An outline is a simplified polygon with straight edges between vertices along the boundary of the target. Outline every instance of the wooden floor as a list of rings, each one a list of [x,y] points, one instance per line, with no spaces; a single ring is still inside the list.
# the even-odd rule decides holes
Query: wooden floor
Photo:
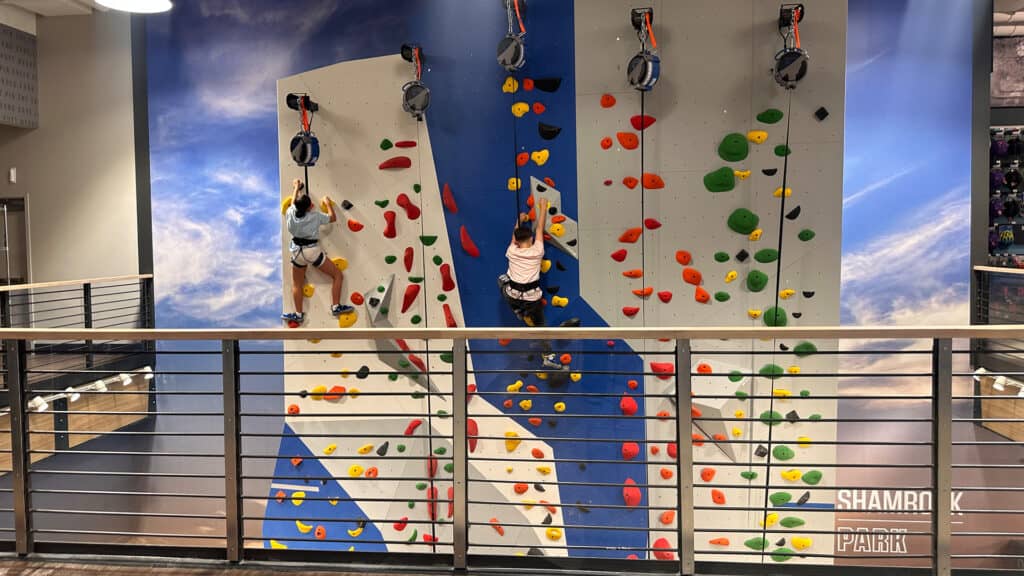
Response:
[[[309,571],[298,566],[294,572],[283,572],[279,569],[234,567],[224,568],[197,566],[186,566],[130,564],[121,565],[50,562],[39,560],[0,560],[0,576],[270,576],[291,573],[307,576],[367,576],[367,573]],[[393,574],[373,572],[371,576],[426,576],[430,573],[413,573]]]

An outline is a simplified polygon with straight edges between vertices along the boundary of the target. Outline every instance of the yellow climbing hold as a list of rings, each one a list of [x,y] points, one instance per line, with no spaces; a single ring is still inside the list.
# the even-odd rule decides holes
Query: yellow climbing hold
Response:
[[[322,385],[313,388],[310,392],[310,396],[312,400],[322,400],[324,395],[327,391],[327,387]]]
[[[812,546],[813,543],[810,537],[797,536],[790,539],[791,543],[796,550],[805,550]]]
[[[743,418],[745,417],[745,413],[743,410],[739,409],[734,412],[734,417],[737,418]]]
[[[510,191],[516,191],[521,189],[521,179],[514,177],[509,177],[507,185],[507,189]]]
[[[324,455],[331,455],[336,451],[337,447],[337,445],[332,443],[325,447],[323,451]]]
[[[306,493],[302,491],[297,491],[292,493],[291,500],[294,506],[300,506],[304,501]]]
[[[559,223],[549,226],[549,233],[553,236],[558,237],[562,237],[565,233],[565,229],[563,225]]]
[[[511,431],[506,431],[505,434],[505,447],[507,452],[512,452],[516,450],[522,441],[518,436],[517,432]]]
[[[573,372],[571,373],[570,374],[570,380],[573,382],[578,382],[580,381],[582,377],[582,373],[577,372]]]
[[[296,526],[299,532],[304,534],[308,533],[312,531],[313,527],[312,525],[304,524],[299,520],[295,520]]]
[[[749,178],[751,174],[751,170],[734,170],[734,176],[741,181],[745,180]]]
[[[535,151],[531,153],[531,158],[536,165],[542,166],[548,161],[550,154],[549,150],[545,149]]]
[[[512,384],[511,384],[506,387],[507,392],[514,393],[519,392],[524,384],[522,380],[518,380]]]
[[[790,298],[794,296],[796,292],[794,289],[784,289],[779,292],[780,298],[785,300]]]
[[[340,358],[344,355],[342,353],[338,352],[333,352],[329,355],[333,358]]]
[[[779,517],[777,513],[768,513],[763,520],[759,521],[759,526],[764,527],[770,527],[774,525],[778,522]]]
[[[547,373],[542,372],[538,372],[537,374],[536,372],[536,377],[541,380],[547,380]]]
[[[528,399],[523,400],[519,402],[519,407],[524,411],[528,411],[532,409],[532,400]]]
[[[761,130],[752,130],[747,133],[747,139],[751,142],[757,144],[761,144],[765,142],[768,137],[768,132]]]
[[[360,527],[358,527],[354,529],[348,529],[347,532],[349,536],[355,538],[360,536],[363,532],[364,528]]]
[[[774,198],[781,198],[783,194],[783,188],[779,186],[773,193]],[[791,197],[792,192],[791,188],[785,188],[785,197],[787,198]]]
[[[347,328],[353,326],[358,320],[358,315],[357,311],[353,309],[352,311],[346,312],[338,316],[338,324],[339,328]]]
[[[799,436],[797,439],[798,446],[802,448],[809,448],[812,442],[810,438],[806,436]]]
[[[348,369],[344,369],[340,371],[340,374],[341,378],[346,379],[350,377],[351,373],[352,372]]]
[[[787,398],[791,396],[791,392],[787,389],[779,388],[775,388],[772,392],[773,396],[780,398]]]
[[[281,205],[281,211],[282,215],[286,214],[287,210],[291,206],[293,201],[293,197],[289,196],[282,200]]]
[[[310,284],[303,285],[303,295],[307,298],[311,298],[314,294],[315,290],[314,286]]]
[[[510,474],[513,472],[513,467],[509,466],[507,467],[506,468],[506,472]]]
[[[792,365],[787,368],[787,372],[791,374],[799,374],[801,370],[799,366],[795,365]]]
[[[332,261],[335,265],[340,271],[345,271],[348,267],[348,262],[345,258],[341,257],[337,257],[332,259]]]
[[[550,474],[552,470],[550,466],[538,466],[537,469],[538,472],[543,475],[548,475]]]
[[[793,482],[798,481],[801,477],[801,473],[799,469],[788,469],[790,470],[781,471],[780,476],[785,480]]]
[[[338,498],[330,498],[328,501],[331,506],[335,506],[338,504],[339,500]]]
[[[759,228],[752,231],[748,237],[750,241],[757,241],[761,239],[763,233],[762,229]]]
[[[725,281],[726,283],[730,283],[734,281],[738,277],[738,273],[734,270],[732,270],[727,273],[725,277]]]
[[[327,198],[323,198],[320,203],[320,210],[324,213],[329,213],[329,207],[332,203]]]
[[[529,511],[530,510],[535,506],[537,502],[535,500],[529,499],[525,499],[521,501],[523,503],[525,510]]]
[[[358,449],[358,453],[362,455],[368,454],[373,450],[374,446],[373,444],[367,444],[365,445],[364,445]]]
[[[560,413],[564,412],[566,408],[566,406],[564,402],[558,402],[554,404],[554,408],[555,412]]]
[[[567,306],[570,300],[567,297],[553,296],[551,302],[552,306],[557,307],[563,308]]]
[[[551,261],[547,259],[543,260],[542,259],[541,268],[541,273],[545,273],[549,271],[551,267]]]
[[[360,389],[354,387],[349,389],[348,390],[348,395],[352,398],[354,399],[358,397],[360,393]]]
[[[321,341],[321,339],[308,339],[307,341],[312,344],[319,344]]]
[[[357,464],[353,464],[355,465],[350,466],[348,470],[348,475],[353,478],[361,476],[364,472],[364,468]]]
[[[741,429],[737,427],[733,427],[731,431],[733,436],[736,437],[741,437],[743,433]]]
[[[562,537],[562,531],[558,528],[548,528],[546,531],[546,535],[549,540],[556,541],[560,540]]]
[[[272,549],[288,549],[287,545],[286,545],[275,540],[271,539],[269,542]]]
[[[513,77],[509,76],[505,80],[502,87],[502,93],[514,93],[518,91],[519,87],[519,83],[517,79]]]
[[[521,118],[528,112],[530,108],[528,104],[524,102],[517,102],[512,105],[511,110],[513,114],[516,118]]]
[[[748,309],[747,314],[748,312],[748,316],[752,319],[757,319],[761,317],[762,313],[762,311],[758,309]]]
[[[353,545],[349,547],[347,551],[350,552],[354,552],[356,549],[354,545]]]

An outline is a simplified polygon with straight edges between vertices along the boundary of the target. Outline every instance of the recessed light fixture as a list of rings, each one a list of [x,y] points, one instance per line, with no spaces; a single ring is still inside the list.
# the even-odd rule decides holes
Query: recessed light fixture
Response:
[[[173,5],[170,0],[95,0],[99,5],[111,9],[126,12],[148,14],[159,13],[168,11],[172,9]]]
[[[68,387],[65,391],[65,395],[71,402],[75,402],[80,399],[81,395],[74,387]]]

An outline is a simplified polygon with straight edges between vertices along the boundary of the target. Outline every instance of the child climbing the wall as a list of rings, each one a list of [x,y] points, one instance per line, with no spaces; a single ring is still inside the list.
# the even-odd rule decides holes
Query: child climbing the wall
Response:
[[[352,306],[340,304],[343,279],[343,273],[325,253],[319,243],[320,227],[337,221],[334,204],[329,197],[324,196],[324,204],[327,210],[326,214],[313,208],[314,204],[303,183],[300,179],[294,179],[292,201],[286,212],[286,225],[288,233],[292,236],[290,247],[292,270],[292,292],[295,312],[282,314],[282,318],[291,323],[301,324],[306,317],[303,311],[304,297],[303,288],[305,284],[307,268],[311,265],[332,278],[331,296],[332,300],[331,314],[336,317],[353,310]]]
[[[535,200],[537,219],[535,229],[529,227],[527,214],[520,214],[513,231],[512,239],[506,251],[508,266],[506,274],[499,278],[503,293],[515,315],[530,327],[541,327],[545,325],[540,279],[541,267],[545,251],[543,236],[548,209],[548,202],[544,199]]]

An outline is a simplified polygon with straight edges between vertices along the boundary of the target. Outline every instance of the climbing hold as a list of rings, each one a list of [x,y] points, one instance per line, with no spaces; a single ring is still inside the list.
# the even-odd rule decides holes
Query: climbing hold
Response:
[[[746,235],[751,233],[756,229],[759,222],[759,217],[751,211],[744,208],[739,208],[732,212],[727,221],[727,224],[730,229],[737,233]]]
[[[626,249],[619,249],[611,254],[611,258],[617,262],[622,262],[627,258],[628,253]]]
[[[607,150],[611,148],[613,144],[613,140],[609,137],[603,137],[600,142],[601,149]]]
[[[794,289],[784,289],[779,292],[780,298],[784,300],[790,299],[792,297],[797,293]]]
[[[385,138],[380,142],[379,146],[382,151],[385,151],[391,149],[394,145],[389,139]]]
[[[379,164],[378,168],[381,170],[400,169],[410,168],[412,164],[411,159],[406,156],[395,156]]]
[[[761,317],[762,313],[762,311],[757,309],[748,309],[747,314],[748,312],[748,317],[755,320]]]
[[[553,296],[551,302],[552,306],[557,307],[563,308],[567,306],[570,300],[566,297]]]
[[[792,558],[796,553],[791,549],[782,547],[777,549],[771,553],[771,557],[773,561],[778,562],[783,562],[787,561]]]
[[[788,324],[788,319],[786,311],[780,307],[769,307],[764,314],[763,321],[766,326],[775,327],[784,327]]]
[[[779,252],[774,249],[766,248],[759,251],[755,253],[754,258],[757,262],[765,264],[773,262],[777,260],[779,256]]]
[[[767,124],[774,124],[780,121],[783,117],[783,113],[781,110],[770,108],[758,114],[756,118],[760,122]]]
[[[396,200],[396,204],[404,209],[409,220],[415,220],[419,218],[421,214],[421,209],[413,203],[406,193],[400,193]]]
[[[299,520],[295,520],[296,527],[300,533],[306,534],[312,531],[314,527],[313,525],[304,524]]]
[[[480,255],[480,251],[470,236],[465,226],[466,225],[460,225],[460,242],[463,249],[467,254],[474,258],[478,258]]]
[[[694,297],[697,302],[702,303],[708,303],[711,297],[709,293],[701,286],[696,286],[695,291]]]
[[[711,497],[714,504],[719,505],[725,505],[726,501],[725,494],[720,490],[716,489],[712,489],[711,493]]]
[[[799,422],[800,418],[796,410],[792,410],[786,414],[785,418],[788,422],[793,423]]]
[[[546,111],[546,107],[543,103],[539,102],[534,102],[532,108],[533,113],[537,115],[541,115]]]
[[[507,184],[507,189],[514,192],[521,189],[521,179],[514,177],[509,177]]]
[[[700,472],[700,476],[703,482],[710,482],[714,479],[716,472],[715,468],[705,467]]]
[[[526,151],[518,153],[516,157],[516,162],[517,166],[522,167],[526,165],[529,162],[530,156]]]
[[[747,132],[747,139],[751,142],[759,145],[764,143],[767,140],[768,134],[766,131],[760,130],[752,130]]]
[[[749,155],[749,145],[746,138],[742,134],[736,133],[730,133],[723,138],[718,148],[718,153],[721,158],[728,162],[736,162],[744,160]]]
[[[349,477],[358,477],[362,475],[364,471],[363,467],[357,464],[351,465],[348,470]]]
[[[671,546],[666,538],[658,538],[653,544],[653,554],[657,560],[670,561],[675,559],[674,553],[669,550]]]
[[[639,146],[639,140],[637,135],[631,132],[617,132],[616,137],[619,143],[624,149],[633,150]]]
[[[508,431],[504,434],[505,438],[505,447],[507,452],[512,452],[516,450],[522,441],[519,437],[517,433],[513,431]]]
[[[551,473],[552,469],[550,466],[537,466],[536,469],[541,475],[548,475]]]
[[[650,296],[653,292],[653,287],[644,287],[646,288],[632,290],[632,293],[637,296],[642,298],[646,298]]]
[[[632,269],[621,272],[624,277],[636,279],[637,278],[642,278],[643,274],[642,269]]]
[[[794,354],[800,357],[804,357],[809,356],[814,354],[818,351],[816,347],[812,342],[805,341],[799,343],[795,346],[793,350]]]
[[[753,269],[748,274],[746,281],[747,288],[752,292],[759,292],[763,291],[767,284],[768,280],[768,275],[758,269]]]
[[[623,415],[630,416],[635,415],[638,410],[638,405],[635,399],[627,394],[624,394],[620,401],[620,409]]]
[[[541,122],[542,123],[538,123],[538,131],[541,138],[545,140],[552,140],[557,137],[560,133],[562,129],[556,126],[546,124]]]
[[[762,412],[759,417],[760,421],[765,424],[770,426],[774,426],[782,423],[783,417],[779,412],[772,410]]]
[[[513,77],[509,76],[505,80],[502,87],[502,93],[515,93],[519,88],[519,83],[517,79]]]
[[[722,263],[727,262],[730,258],[729,254],[723,251],[719,251],[714,254],[714,258],[716,262]]]
[[[421,288],[419,284],[409,284],[406,288],[403,298],[403,302],[401,312],[405,314],[419,296]]]
[[[730,301],[731,297],[729,293],[723,291],[719,291],[714,294],[715,300],[719,302],[725,302]]]
[[[635,188],[639,184],[639,180],[637,178],[630,176],[626,176],[628,177],[623,178],[622,182],[624,186],[631,190]]]
[[[758,474],[756,471],[741,471],[740,473],[741,477],[747,480],[753,480],[757,478]]]
[[[654,190],[663,189],[665,186],[664,180],[658,175],[653,173],[644,173],[642,177],[643,188],[650,190]]]
[[[404,436],[410,436],[414,434],[416,430],[423,422],[421,419],[413,419],[407,426],[404,432]]]
[[[702,274],[697,270],[693,268],[687,267],[682,270],[682,276],[683,280],[687,283],[695,286],[699,286],[702,282]]]
[[[455,289],[456,286],[451,274],[451,266],[447,262],[441,265],[439,270],[442,277],[442,290],[445,292],[449,292]]]
[[[734,270],[728,272],[725,277],[725,281],[726,283],[730,283],[734,281],[737,277],[738,276],[737,272]]]
[[[443,314],[445,318],[446,327],[451,328],[457,328],[457,323],[453,313],[448,303],[444,303],[442,307]]]
[[[786,504],[792,500],[792,495],[787,492],[775,492],[770,495],[769,499],[774,506],[781,506]]]
[[[764,519],[759,522],[759,526],[766,527],[770,527],[776,524],[778,520],[778,514],[773,512],[766,515]]]
[[[761,367],[759,371],[759,376],[774,380],[780,377],[784,374],[783,368],[773,363],[768,363]]]
[[[722,537],[709,540],[709,545],[720,546],[729,546],[730,542],[728,538]]]
[[[798,237],[801,241],[806,242],[812,240],[816,235],[814,231],[810,229],[804,229],[799,232]]]
[[[804,474],[803,474],[801,478],[803,482],[809,485],[816,485],[821,482],[822,476],[822,472],[818,470],[811,470]]]
[[[728,167],[723,167],[705,175],[703,179],[704,185],[707,191],[715,193],[732,191],[735,187],[736,175],[734,170]]]
[[[631,478],[626,478],[622,493],[625,505],[629,507],[634,507],[639,506],[642,500],[642,494],[635,481]]]
[[[512,105],[511,110],[512,114],[517,118],[523,117],[530,110],[530,106],[524,102],[517,102]]]
[[[396,212],[389,210],[383,213],[386,226],[383,234],[385,238],[393,239],[397,237],[396,224]]]
[[[804,525],[805,521],[797,517],[788,516],[781,519],[779,524],[786,528],[796,528]]]
[[[554,404],[553,409],[554,409],[556,413],[561,413],[565,411],[566,407],[565,403],[563,402],[558,402]]]
[[[732,435],[737,438],[741,437],[743,433],[742,429],[741,429],[737,427],[733,427],[731,430]]]
[[[524,494],[529,488],[528,484],[524,483],[516,483],[513,487],[514,492],[519,495]]]
[[[666,480],[671,479],[674,475],[673,469],[667,468],[661,468],[660,473],[661,477]],[[652,446],[652,454],[658,454],[654,449],[658,448],[656,446]]]
[[[602,108],[609,108],[613,107],[616,103],[616,99],[613,95],[605,93],[601,96],[600,100],[600,104]]]
[[[659,516],[659,522],[663,525],[669,526],[673,524],[675,519],[675,510],[664,510]]]
[[[649,115],[633,115],[630,120],[631,124],[636,131],[641,131],[652,125],[656,122],[655,118]]]
[[[786,445],[779,445],[773,448],[772,453],[773,457],[781,461],[786,461],[792,459],[795,455],[794,451]]]
[[[519,407],[524,411],[528,411],[533,408],[532,407],[532,400],[528,399],[524,399],[519,402]]]
[[[562,79],[559,77],[550,77],[546,78],[538,78],[533,81],[537,89],[544,92],[552,93],[557,91],[561,85]]]
[[[565,231],[563,224],[557,223],[549,227],[548,231],[552,236],[560,238],[564,235]]]
[[[396,262],[397,261],[397,257],[393,255],[386,255],[384,259],[386,264],[392,264]]]
[[[373,449],[374,448],[373,444],[368,444],[361,446],[357,451],[359,454],[364,455],[370,453]]]
[[[664,303],[669,303],[673,297],[672,292],[668,291],[659,291],[657,294],[659,299]]]
[[[638,227],[627,229],[619,238],[619,242],[626,243],[635,243],[640,237],[642,233],[642,228]]]
[[[545,533],[547,538],[553,541],[559,541],[562,537],[562,531],[558,528],[551,527],[547,529]]]
[[[762,551],[766,549],[768,545],[768,541],[764,538],[760,537],[755,537],[749,539],[744,542],[744,545],[749,548],[756,551]]]
[[[401,140],[403,141],[398,141],[394,143],[394,147],[404,149],[409,148],[413,148],[417,146],[417,142],[413,140]]]
[[[763,230],[759,228],[749,234],[748,238],[752,241],[756,241],[760,240],[763,234]]]
[[[751,170],[734,170],[734,175],[738,180],[743,181],[749,178],[751,174]]]
[[[640,452],[640,448],[638,444],[634,442],[627,442],[622,444],[621,449],[621,453],[624,460],[631,460],[637,457]]]
[[[540,149],[542,150],[535,151],[531,153],[530,157],[537,166],[543,166],[548,160],[550,156],[549,150],[545,149]]]
[[[791,396],[791,392],[787,389],[779,388],[774,388],[772,391],[772,396],[780,398],[787,398]]]
[[[808,537],[797,536],[791,538],[791,542],[794,547],[798,550],[804,550],[812,546],[812,540]]]
[[[675,258],[678,263],[684,266],[686,266],[690,264],[692,260],[692,255],[688,251],[684,250],[680,250],[675,253]]]
[[[651,371],[661,380],[668,380],[674,375],[675,367],[673,363],[669,362],[650,362]]]
[[[667,443],[666,450],[670,458],[676,459],[678,455],[678,450],[676,442]]]
[[[644,226],[649,230],[654,230],[658,229],[662,227],[662,223],[658,220],[654,218],[646,218],[644,221]]]

